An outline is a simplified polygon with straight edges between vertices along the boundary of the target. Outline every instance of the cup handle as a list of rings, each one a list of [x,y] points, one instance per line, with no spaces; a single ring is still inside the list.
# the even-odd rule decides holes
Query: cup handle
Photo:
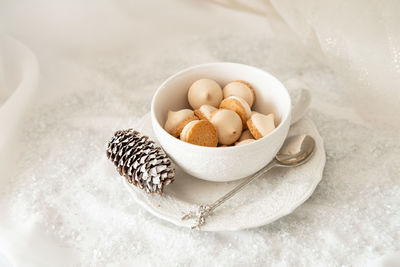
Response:
[[[301,89],[301,94],[297,103],[293,106],[291,114],[291,125],[292,125],[298,121],[304,116],[310,105],[312,97],[310,91],[306,89]]]

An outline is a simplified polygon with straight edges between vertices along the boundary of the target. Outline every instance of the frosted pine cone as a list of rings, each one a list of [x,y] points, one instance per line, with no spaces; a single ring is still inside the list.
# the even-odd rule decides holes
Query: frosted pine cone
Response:
[[[171,161],[163,150],[147,137],[132,129],[120,130],[115,133],[108,145],[106,153],[108,158],[112,160],[120,174],[126,178],[128,182],[142,189],[146,190],[147,193],[157,193],[162,194],[164,187],[174,181],[175,171]]]

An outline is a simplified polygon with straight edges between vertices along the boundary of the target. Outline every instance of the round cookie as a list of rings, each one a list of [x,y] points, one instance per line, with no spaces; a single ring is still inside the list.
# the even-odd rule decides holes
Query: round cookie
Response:
[[[222,101],[220,105],[221,110],[222,109],[227,109],[232,110],[237,113],[240,117],[242,121],[242,126],[245,130],[246,126],[247,128],[246,123],[248,119],[249,119],[251,115],[251,111],[250,107],[246,101],[243,98],[235,96],[230,96]]]
[[[226,109],[220,109],[214,112],[213,111],[211,118],[211,122],[217,130],[218,138],[219,143],[223,145],[228,145],[232,144],[237,141],[241,134],[242,130],[242,122],[238,114],[232,110]]]
[[[221,102],[223,98],[223,94],[222,90],[220,86],[216,81],[209,79],[201,79],[194,82],[190,87],[188,93],[188,101],[190,105],[194,110],[199,109],[203,105],[209,105],[213,106],[217,108]]]
[[[218,147],[230,147],[227,145],[218,145]]]
[[[259,139],[265,136],[275,129],[274,118],[274,114],[272,113],[268,115],[264,115],[260,113],[254,112],[251,117],[247,122],[248,127],[251,133],[254,137],[255,139]]]
[[[201,119],[211,120],[211,113],[217,110],[218,109],[210,105],[202,105],[200,108],[194,111],[194,114]]]
[[[246,144],[251,143],[257,140],[254,139],[246,139],[241,141],[235,142],[235,146],[243,145]]]
[[[249,139],[254,139],[254,138],[250,131],[248,129],[244,131],[243,131],[238,141],[238,142]]]
[[[176,112],[169,110],[167,112],[167,119],[164,128],[166,131],[175,137],[178,137],[185,126],[189,122],[194,120],[198,120],[193,111],[189,109],[181,109],[183,110],[175,111]]]
[[[244,81],[239,80],[228,83],[223,89],[223,92],[224,98],[228,98],[230,96],[237,96],[242,98],[247,102],[250,107],[252,107],[255,101],[255,94],[253,89],[251,85]]]
[[[180,140],[193,144],[203,146],[212,147],[216,147],[218,143],[218,138],[217,133],[215,128],[209,121],[205,120],[195,120],[188,123],[183,129],[180,135]]]

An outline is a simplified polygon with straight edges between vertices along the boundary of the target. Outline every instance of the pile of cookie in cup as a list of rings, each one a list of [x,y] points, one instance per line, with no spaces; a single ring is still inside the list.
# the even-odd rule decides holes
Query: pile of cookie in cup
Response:
[[[167,110],[167,118],[164,128],[171,135],[191,144],[210,147],[221,147],[236,146],[250,143],[267,135],[275,129],[274,114],[262,114],[251,109],[255,101],[256,95],[250,83],[240,80],[230,82],[222,88],[217,82],[211,79],[199,79],[192,84],[188,91],[188,101],[192,109],[184,109],[175,111]]]

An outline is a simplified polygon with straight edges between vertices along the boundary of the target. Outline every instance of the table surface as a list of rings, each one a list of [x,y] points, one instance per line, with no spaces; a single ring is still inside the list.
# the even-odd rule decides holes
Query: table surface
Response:
[[[389,2],[379,5],[377,11],[371,5],[359,6],[355,3],[322,5],[317,1],[305,1],[290,5],[288,1],[255,2],[211,0],[203,2],[187,1],[120,1],[116,3],[101,1],[27,2],[3,1],[0,5],[0,17],[7,33],[20,40],[32,49],[38,58],[41,73],[39,87],[22,117],[19,129],[13,133],[14,139],[0,154],[4,159],[11,151],[18,157],[0,172],[0,179],[5,186],[1,189],[0,203],[2,218],[0,222],[0,265],[4,262],[17,266],[306,266],[382,266],[392,257],[399,259],[400,243],[400,156],[400,91],[400,41],[398,16],[391,16],[399,4]],[[235,232],[199,232],[177,227],[154,217],[133,201],[118,177],[108,173],[109,163],[105,156],[105,145],[115,130],[128,127],[149,110],[152,95],[161,82],[184,67],[212,61],[230,61],[253,65],[271,72],[288,87],[307,87],[314,97],[307,116],[315,122],[324,140],[327,161],[322,181],[310,199],[291,214],[273,223],[260,228]],[[341,18],[333,25],[328,23],[331,17]],[[352,19],[355,12],[360,15],[357,20]]]

